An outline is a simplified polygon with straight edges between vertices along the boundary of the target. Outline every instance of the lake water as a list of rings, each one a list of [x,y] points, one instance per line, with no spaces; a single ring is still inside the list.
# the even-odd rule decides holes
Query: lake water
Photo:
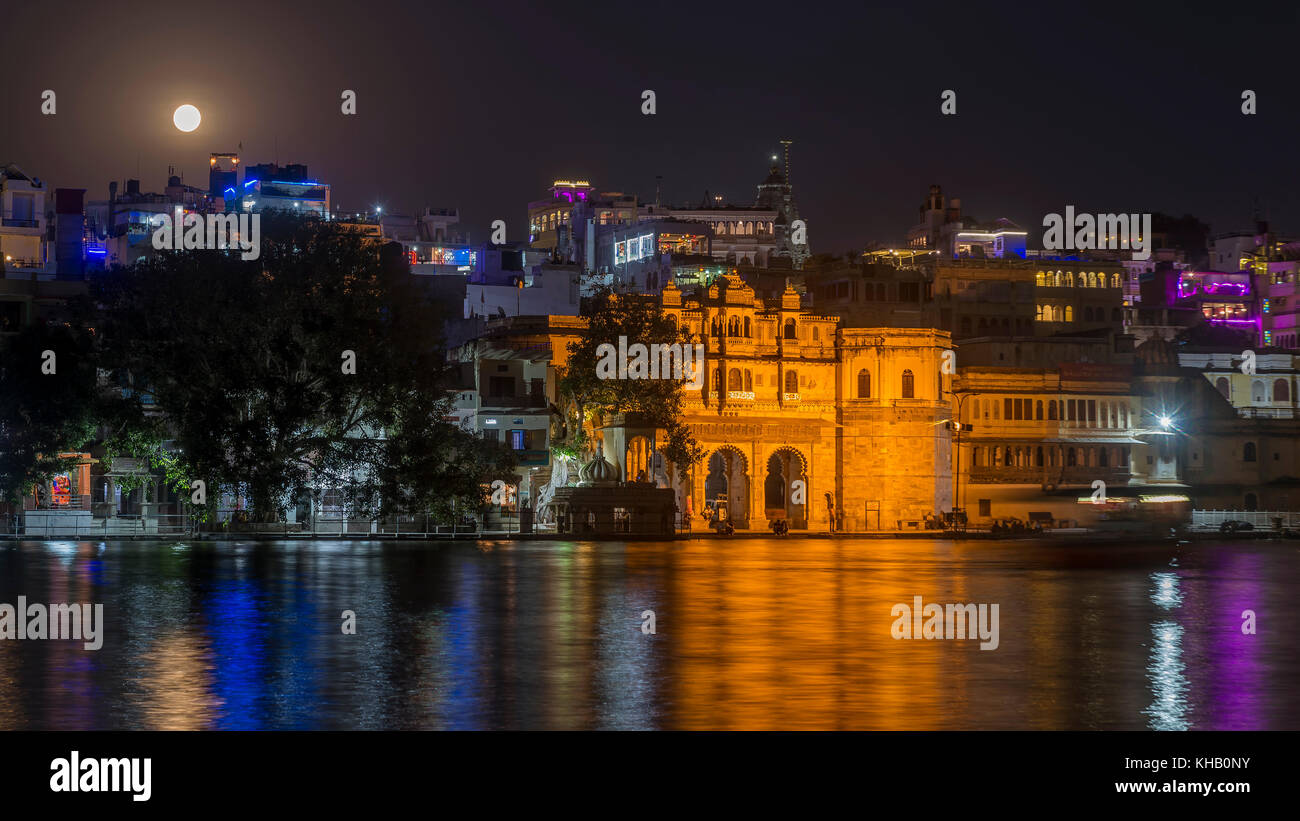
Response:
[[[103,648],[88,652],[80,641],[0,640],[0,729],[1161,729],[1300,729],[1300,656],[1294,630],[1300,619],[1300,548],[1295,543],[1252,541],[1133,546],[1071,547],[1029,542],[769,538],[664,542],[0,542],[0,604],[82,602],[103,604]],[[918,597],[925,603],[998,604],[998,647],[983,651],[975,640],[895,639],[893,607]],[[1243,611],[1255,613],[1255,634],[1242,633]],[[343,611],[355,613],[355,635],[343,633]]]

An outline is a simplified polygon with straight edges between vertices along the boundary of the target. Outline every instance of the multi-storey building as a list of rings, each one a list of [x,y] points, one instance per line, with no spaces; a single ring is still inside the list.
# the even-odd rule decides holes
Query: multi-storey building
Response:
[[[331,215],[331,186],[327,183],[310,179],[307,166],[302,164],[289,164],[282,167],[275,164],[260,164],[246,167],[240,195],[240,208],[245,211],[258,212],[272,210],[301,213],[313,213],[328,219]]]
[[[1083,331],[1121,328],[1123,321],[1123,288],[1126,272],[1119,264],[1053,259],[1012,259],[938,259],[934,267],[933,294],[938,306],[938,326],[952,333],[955,339],[990,336],[1018,336],[1069,334]]]
[[[1096,509],[1079,503],[1080,496],[1090,499],[1099,480],[1112,496],[1139,486],[1163,484],[1177,481],[1176,463],[1153,450],[1166,435],[1158,414],[1135,385],[1132,337],[1112,335],[1104,338],[1025,338],[974,340],[959,346],[956,386],[962,431],[960,453],[953,469],[959,480],[959,499],[971,522],[981,526],[1001,518],[1048,519],[1055,523],[1092,522]]]

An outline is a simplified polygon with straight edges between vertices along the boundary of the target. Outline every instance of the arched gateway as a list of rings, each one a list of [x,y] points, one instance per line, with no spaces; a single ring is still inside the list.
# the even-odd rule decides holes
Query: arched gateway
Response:
[[[768,520],[785,519],[792,529],[808,529],[808,504],[809,494],[807,461],[801,452],[791,447],[781,447],[769,457],[764,482],[764,508]],[[796,481],[803,483],[796,486]]]
[[[726,500],[729,517],[735,527],[741,529],[750,527],[748,506],[749,486],[748,461],[741,450],[733,446],[722,446],[707,459],[704,483],[704,499],[706,506],[721,499]]]

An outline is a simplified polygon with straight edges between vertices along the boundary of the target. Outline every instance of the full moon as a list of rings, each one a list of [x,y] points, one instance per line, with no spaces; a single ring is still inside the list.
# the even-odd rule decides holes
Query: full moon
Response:
[[[184,132],[192,132],[200,125],[201,117],[199,110],[195,106],[188,104],[184,104],[176,109],[173,116],[173,122],[177,129]]]

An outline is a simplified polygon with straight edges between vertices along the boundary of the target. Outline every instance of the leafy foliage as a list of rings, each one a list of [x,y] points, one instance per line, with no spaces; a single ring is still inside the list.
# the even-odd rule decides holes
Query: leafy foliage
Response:
[[[0,501],[15,502],[35,484],[70,468],[75,460],[61,458],[59,454],[83,449],[95,439],[97,386],[93,336],[73,326],[36,324],[11,337],[0,337]],[[52,362],[53,373],[46,373],[45,362]],[[54,353],[51,361],[46,351]]]
[[[448,509],[455,498],[474,505],[481,496],[480,483],[507,471],[509,455],[445,421],[452,404],[446,389],[447,366],[440,337],[444,314],[419,291],[395,247],[382,247],[341,225],[291,215],[263,214],[261,258],[244,262],[236,253],[169,252],[104,277],[95,294],[101,305],[104,366],[154,398],[185,461],[175,472],[208,483],[210,504],[217,504],[215,487],[237,492],[250,500],[256,519],[276,520],[300,487],[344,488],[351,516]]]
[[[571,429],[580,431],[589,409],[598,409],[612,413],[634,413],[667,432],[667,441],[659,445],[660,452],[682,471],[703,458],[703,452],[681,420],[685,379],[600,379],[597,368],[602,344],[618,346],[620,337],[625,337],[628,344],[690,344],[690,335],[663,312],[659,305],[649,300],[602,289],[589,300],[585,314],[588,321],[587,331],[581,339],[568,345],[569,357],[558,384],[562,395],[567,399],[577,422]]]

